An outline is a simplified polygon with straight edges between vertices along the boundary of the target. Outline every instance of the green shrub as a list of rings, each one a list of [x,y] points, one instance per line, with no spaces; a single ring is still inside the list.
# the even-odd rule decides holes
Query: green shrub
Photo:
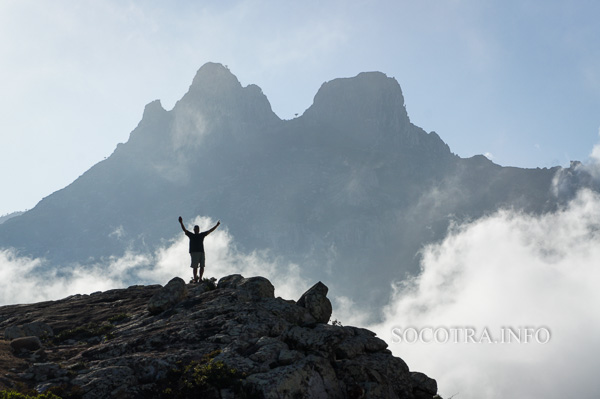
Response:
[[[108,335],[107,339],[108,338],[112,338],[110,331],[114,329],[114,325],[105,323],[100,325],[93,323],[90,323],[77,327],[73,329],[63,331],[54,337],[54,342],[56,343],[64,341],[70,339],[86,339],[98,336]]]
[[[203,278],[202,282],[208,286],[209,290],[214,290],[217,288],[216,283],[216,279],[214,278]]]
[[[49,389],[48,392],[53,394],[62,399],[81,399],[83,396],[83,392],[80,386],[75,385],[67,384],[63,384],[54,386]]]
[[[30,395],[18,392],[11,390],[2,390],[0,393],[0,399],[62,399],[62,398],[51,393],[47,393]]]
[[[176,398],[180,399],[201,397],[206,398],[219,397],[219,389],[230,388],[236,395],[236,397],[244,398],[249,397],[242,390],[242,380],[247,376],[234,368],[228,367],[223,361],[215,361],[214,357],[221,353],[220,349],[204,355],[200,361],[192,361],[186,365],[178,364],[177,368],[173,369],[163,383],[160,389],[153,392],[146,393],[145,397],[152,398]]]
[[[108,320],[109,323],[117,323],[119,322],[130,318],[130,315],[123,313],[110,317]]]
[[[239,377],[237,370],[233,368],[229,368],[226,364],[221,361],[216,361],[210,360],[208,363],[200,364],[193,362],[184,369],[184,384],[191,389],[205,389],[211,387],[211,386],[220,389],[230,387],[236,382]]]

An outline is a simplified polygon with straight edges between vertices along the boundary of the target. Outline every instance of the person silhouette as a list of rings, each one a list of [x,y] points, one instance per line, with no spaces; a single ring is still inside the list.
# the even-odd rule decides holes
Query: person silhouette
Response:
[[[196,283],[202,280],[205,267],[205,263],[204,238],[215,230],[220,224],[219,220],[216,225],[207,231],[201,232],[198,225],[194,225],[194,233],[188,231],[185,227],[181,216],[179,216],[178,220],[184,233],[189,239],[189,251],[191,259],[191,264],[190,266],[193,270],[193,282]],[[200,273],[198,277],[198,266],[200,269]]]

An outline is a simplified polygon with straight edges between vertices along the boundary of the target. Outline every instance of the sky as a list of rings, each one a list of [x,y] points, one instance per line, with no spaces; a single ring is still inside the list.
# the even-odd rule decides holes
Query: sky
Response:
[[[499,165],[525,167],[568,166],[571,159],[585,161],[598,138],[600,123],[600,29],[600,3],[593,1],[432,0],[410,1],[317,1],[289,2],[260,0],[238,1],[65,1],[1,0],[0,5],[0,141],[0,216],[33,208],[39,200],[64,187],[96,163],[109,156],[139,123],[146,104],[159,98],[168,111],[185,94],[197,70],[206,62],[219,62],[229,67],[243,85],[257,84],[267,96],[275,113],[284,120],[306,111],[322,83],[340,77],[350,77],[364,71],[381,71],[400,82],[411,121],[429,132],[434,130],[461,158],[483,153]]]

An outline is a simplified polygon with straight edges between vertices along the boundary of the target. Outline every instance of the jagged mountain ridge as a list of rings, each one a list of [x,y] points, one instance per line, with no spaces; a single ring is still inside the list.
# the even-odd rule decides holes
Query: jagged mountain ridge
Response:
[[[35,208],[0,225],[0,247],[12,247],[29,256],[44,257],[54,264],[82,263],[112,255],[121,256],[125,250],[152,251],[180,232],[176,219],[179,214],[188,219],[199,214],[222,220],[243,250],[267,249],[301,265],[308,276],[327,281],[342,293],[366,304],[384,304],[391,281],[403,278],[404,273],[418,271],[418,250],[426,243],[443,238],[450,221],[473,219],[506,206],[533,212],[552,211],[560,200],[551,194],[552,180],[558,169],[525,169],[501,167],[481,156],[465,159],[456,156],[435,132],[427,133],[409,121],[399,83],[380,72],[361,73],[355,77],[326,81],[316,95],[312,106],[299,118],[281,121],[273,112],[266,97],[256,85],[242,86],[232,73],[220,64],[209,63],[200,68],[189,90],[170,112],[163,109],[158,100],[147,105],[142,119],[125,144],[119,144],[111,156],[90,169],[69,186],[43,199]],[[360,291],[355,287],[377,287]]]

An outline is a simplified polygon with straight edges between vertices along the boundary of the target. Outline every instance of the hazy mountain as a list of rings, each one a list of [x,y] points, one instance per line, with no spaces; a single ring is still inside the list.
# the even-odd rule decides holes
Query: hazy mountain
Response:
[[[13,212],[8,214],[0,216],[0,224],[4,223],[5,221],[10,219],[11,218],[21,215],[24,212]]]
[[[176,217],[210,216],[223,222],[243,250],[266,249],[300,265],[312,279],[320,279],[361,303],[382,304],[389,291],[389,283],[418,270],[418,250],[426,243],[443,238],[450,222],[476,218],[505,206],[531,212],[552,211],[560,201],[553,191],[553,179],[559,169],[526,169],[502,167],[481,156],[465,159],[455,156],[435,132],[427,133],[410,122],[399,83],[380,72],[362,73],[353,78],[338,79],[325,83],[315,96],[313,105],[301,116],[292,120],[280,120],[272,111],[268,100],[257,85],[242,87],[236,77],[223,65],[208,63],[199,70],[189,90],[170,112],[163,109],[158,100],[146,105],[142,119],[125,144],[119,144],[111,156],[90,169],[69,186],[43,199],[35,208],[0,225],[0,247],[14,247],[22,254],[45,257],[54,264],[83,263],[106,256],[123,254],[125,250],[151,251],[181,232]]]

